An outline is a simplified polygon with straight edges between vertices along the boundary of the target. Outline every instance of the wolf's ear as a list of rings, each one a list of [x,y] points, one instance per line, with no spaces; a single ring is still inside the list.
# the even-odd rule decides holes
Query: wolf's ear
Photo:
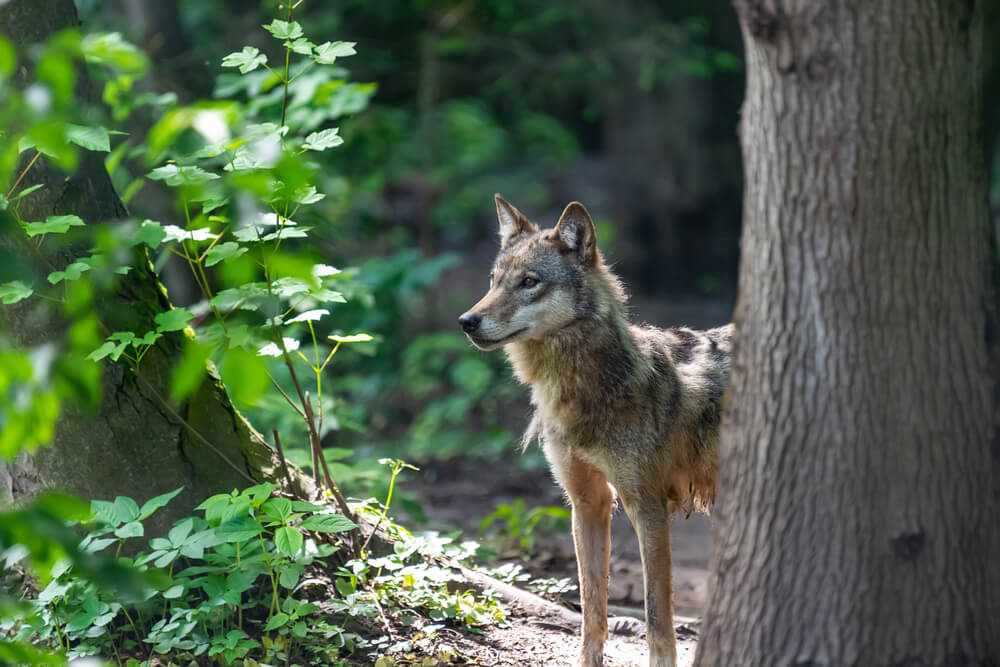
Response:
[[[581,261],[586,264],[593,264],[597,258],[596,231],[591,217],[583,205],[574,201],[567,205],[552,232],[550,240],[558,246],[567,250],[575,252]]]
[[[495,199],[499,223],[499,231],[501,242],[501,247],[505,247],[513,237],[523,232],[531,233],[538,231],[538,228],[527,219],[518,209],[502,198],[499,194],[495,194]]]

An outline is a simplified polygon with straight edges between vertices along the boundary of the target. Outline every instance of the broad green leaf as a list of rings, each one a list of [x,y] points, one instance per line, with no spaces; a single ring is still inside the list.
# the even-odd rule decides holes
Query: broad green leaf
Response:
[[[303,529],[324,533],[336,533],[350,531],[357,527],[355,523],[343,516],[338,514],[314,514],[303,521],[301,525]]]
[[[97,362],[113,353],[117,346],[113,341],[107,341],[98,348],[92,351],[87,357],[88,360]]]
[[[51,216],[47,217],[45,222],[31,222],[25,223],[25,231],[30,238],[41,234],[54,233],[66,233],[70,227],[81,226],[85,225],[82,219],[75,215],[62,215],[60,216]]]
[[[285,321],[285,324],[310,321],[319,321],[324,316],[329,314],[329,311],[324,309],[316,309],[303,312],[291,319]]]
[[[169,186],[194,185],[203,185],[209,181],[219,179],[219,175],[207,171],[195,165],[181,166],[174,164],[168,164],[148,172],[147,177],[152,180],[164,180]]]
[[[117,496],[114,501],[114,509],[116,518],[122,522],[131,522],[139,519],[139,508],[137,504],[132,498],[124,496]]]
[[[222,261],[227,261],[238,257],[247,252],[247,248],[235,242],[225,242],[212,247],[206,254],[205,266],[210,267]]]
[[[131,245],[136,245],[140,243],[144,243],[151,248],[155,249],[166,238],[166,233],[161,224],[148,219],[142,222],[130,241]]]
[[[171,398],[176,401],[180,401],[189,396],[198,389],[207,376],[206,365],[209,349],[195,340],[186,339],[181,361],[175,364],[172,372],[170,392]]]
[[[63,271],[56,271],[51,273],[47,276],[47,280],[52,284],[57,284],[64,280],[77,280],[85,272],[91,269],[90,265],[81,261],[70,263]]]
[[[245,568],[235,571],[228,575],[226,581],[226,588],[235,592],[242,592],[247,590],[252,587],[257,578],[263,573],[259,570],[254,568]]]
[[[218,235],[211,232],[210,228],[206,227],[190,230],[186,230],[180,227],[173,225],[167,225],[162,228],[164,232],[166,241],[188,241],[203,242],[217,238]]]
[[[186,539],[193,529],[194,518],[188,518],[180,521],[168,532],[167,538],[171,543],[173,547],[177,548],[181,547]]]
[[[287,589],[291,590],[297,585],[302,573],[302,565],[291,565],[284,568],[281,572],[279,579],[280,585]]]
[[[241,52],[235,52],[231,53],[224,58],[222,62],[222,67],[238,67],[241,74],[246,74],[256,69],[267,62],[267,57],[263,54],[257,48],[249,46],[244,46]]]
[[[351,336],[332,335],[328,336],[328,339],[341,343],[366,342],[373,340],[371,335],[363,333],[349,335]]]
[[[333,64],[338,57],[344,57],[356,54],[355,46],[357,42],[347,42],[340,41],[336,42],[326,42],[316,47],[315,54],[315,59],[318,63],[325,64]]]
[[[288,499],[276,497],[271,498],[264,502],[261,508],[265,515],[280,522],[285,522],[292,513],[292,504]]]
[[[278,628],[284,625],[289,619],[288,613],[280,612],[272,616],[264,628],[264,631],[270,631]]]
[[[45,183],[39,183],[26,188],[20,191],[15,195],[11,199],[11,201],[17,201],[40,189],[44,187]]]
[[[256,537],[263,529],[261,525],[255,520],[248,516],[238,516],[223,522],[216,530],[217,536],[224,542],[241,542]]]
[[[278,19],[274,19],[271,24],[262,26],[277,39],[282,40],[295,40],[303,35],[303,31],[300,24],[294,21],[290,22],[283,21]]]
[[[85,36],[81,42],[81,49],[87,61],[93,63],[107,65],[127,73],[142,74],[148,66],[148,61],[144,53],[134,45],[124,40],[119,32],[111,33],[92,33]]]
[[[174,490],[154,497],[144,503],[140,510],[140,519],[144,520],[150,516],[158,509],[164,506],[184,489],[182,486]]]
[[[232,346],[226,351],[222,368],[222,376],[234,401],[241,405],[256,405],[260,398],[267,393],[269,386],[267,361],[241,347]],[[265,496],[270,494],[269,490]]]
[[[116,537],[123,538],[138,537],[143,536],[144,532],[143,525],[138,521],[131,521],[118,528],[114,533]]]
[[[110,152],[109,134],[106,128],[99,126],[85,126],[66,123],[66,139],[86,149],[94,151],[106,152]]]
[[[306,137],[303,148],[310,150],[319,151],[338,146],[343,144],[343,140],[339,135],[339,128],[332,128],[317,132],[313,132]]]
[[[282,350],[277,344],[272,342],[259,349],[257,353],[260,356],[282,357]],[[300,345],[299,341],[287,337],[283,337],[283,341],[285,346],[286,351],[291,352],[298,349]]]
[[[274,540],[275,548],[281,553],[291,557],[295,555],[302,546],[304,540],[301,532],[296,528],[286,526],[282,526],[275,531],[274,536]]]
[[[115,332],[108,336],[108,340],[127,343],[132,342],[135,338],[135,333],[128,331],[122,331],[120,332]]]
[[[316,45],[307,39],[305,38],[298,38],[289,45],[293,52],[304,55],[311,56]]]
[[[0,284],[0,299],[4,305],[8,305],[16,303],[28,297],[33,293],[33,289],[22,281],[14,281]]]
[[[182,596],[185,590],[185,586],[182,584],[175,584],[166,590],[162,592],[162,596],[166,599],[174,599],[178,598]]]
[[[185,308],[175,308],[158,314],[153,319],[158,324],[157,331],[165,333],[184,329],[188,323],[195,315]]]
[[[154,331],[149,331],[143,336],[134,338],[131,342],[132,346],[135,347],[150,345],[154,344],[158,339],[162,337],[161,333]]]
[[[341,273],[341,270],[329,265],[322,264],[318,264],[313,267],[312,272],[313,276],[320,278],[336,275]]]

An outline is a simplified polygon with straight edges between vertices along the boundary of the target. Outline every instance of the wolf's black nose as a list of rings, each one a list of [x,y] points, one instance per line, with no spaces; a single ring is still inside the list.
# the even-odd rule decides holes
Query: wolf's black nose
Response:
[[[479,315],[471,313],[466,313],[459,317],[459,322],[465,332],[470,334],[475,332],[479,327],[481,323],[481,318]]]

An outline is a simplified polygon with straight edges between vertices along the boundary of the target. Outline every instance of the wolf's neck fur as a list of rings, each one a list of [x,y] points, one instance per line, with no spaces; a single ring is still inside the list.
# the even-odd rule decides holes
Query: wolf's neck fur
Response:
[[[594,296],[593,303],[582,306],[580,316],[571,324],[540,339],[519,341],[505,346],[515,374],[520,381],[532,387],[534,403],[555,403],[568,407],[573,404],[579,408],[595,409],[594,403],[609,406],[608,398],[627,392],[648,378],[649,366],[629,332],[622,289],[619,280],[602,264],[588,276]]]

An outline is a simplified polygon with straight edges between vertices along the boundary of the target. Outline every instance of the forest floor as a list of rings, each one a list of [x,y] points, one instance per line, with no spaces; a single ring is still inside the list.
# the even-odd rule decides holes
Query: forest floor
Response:
[[[523,497],[527,508],[565,504],[562,495],[546,470],[514,471],[508,475],[498,475],[494,466],[459,467],[448,463],[424,467],[422,474],[406,482],[406,488],[420,497],[431,528],[446,530],[462,529],[465,536],[476,536],[480,521],[499,506]],[[471,663],[489,665],[525,665],[572,664],[579,646],[578,592],[574,590],[561,596],[558,605],[540,605],[532,595],[519,598],[501,594],[510,616],[508,627],[490,629],[480,637],[455,632],[455,648]],[[612,519],[612,547],[609,604],[611,619],[605,657],[607,665],[645,665],[647,658],[642,609],[642,573],[637,541],[628,519],[619,508]],[[679,665],[688,665],[693,660],[698,625],[706,604],[710,521],[704,515],[692,515],[689,519],[675,518],[672,523],[672,555]],[[568,578],[578,583],[572,539],[568,528],[560,532],[536,532],[532,554],[526,556],[513,551],[501,553],[499,565],[508,562],[520,563],[535,578]]]

